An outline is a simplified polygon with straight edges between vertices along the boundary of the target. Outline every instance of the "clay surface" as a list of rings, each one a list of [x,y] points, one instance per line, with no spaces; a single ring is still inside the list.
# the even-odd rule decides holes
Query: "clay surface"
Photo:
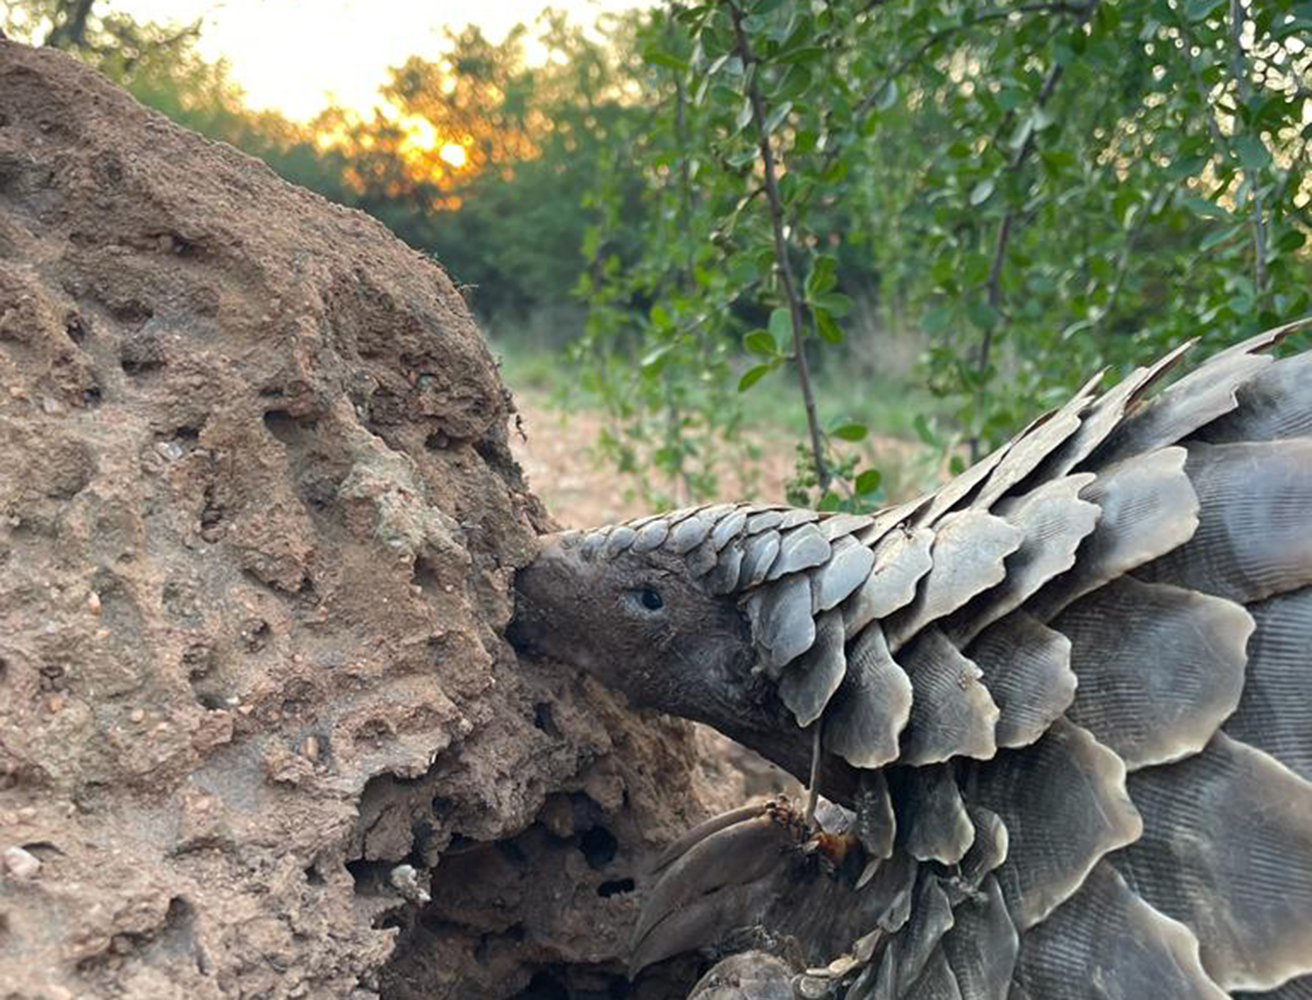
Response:
[[[283,183],[257,161],[174,127],[66,56],[0,41],[0,995],[17,998],[476,998],[682,995],[691,967],[632,988],[623,979],[625,946],[645,863],[657,846],[744,791],[732,772],[707,782],[685,725],[637,718],[590,682],[567,670],[519,663],[503,638],[513,571],[529,559],[546,518],[507,451],[510,399],[463,303],[438,265],[398,243],[380,224]]]

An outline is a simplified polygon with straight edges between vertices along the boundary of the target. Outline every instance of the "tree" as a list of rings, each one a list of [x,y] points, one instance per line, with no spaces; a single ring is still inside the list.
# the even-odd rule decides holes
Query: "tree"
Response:
[[[1241,0],[1010,2],[987,6],[955,0],[812,5],[794,0],[723,0],[655,11],[642,37],[654,110],[623,152],[655,204],[637,254],[616,253],[609,229],[590,243],[594,265],[584,289],[594,307],[584,351],[598,378],[615,386],[650,386],[637,397],[680,427],[683,459],[735,427],[718,394],[683,392],[690,383],[753,388],[788,370],[808,418],[806,457],[794,497],[829,506],[864,504],[877,477],[857,477],[841,443],[864,433],[858,421],[822,427],[815,416],[812,364],[847,349],[843,319],[854,291],[878,301],[885,315],[916,316],[932,343],[926,371],[932,387],[954,405],[949,436],[924,423],[924,436],[977,455],[1103,364],[1124,367],[1192,335],[1221,343],[1308,311],[1308,107],[1312,5],[1284,0],[1259,5]],[[648,459],[689,482],[686,468],[657,452]],[[600,200],[627,201],[632,195],[615,184],[598,190]],[[654,417],[619,413],[640,428]],[[660,226],[679,219],[675,239]]]
[[[73,52],[119,82],[126,82],[139,72],[159,72],[173,60],[189,57],[200,30],[200,22],[178,27],[138,21],[126,14],[118,12],[102,13],[96,10],[98,0],[14,0],[0,15],[0,24],[10,36],[34,44],[40,44]]]

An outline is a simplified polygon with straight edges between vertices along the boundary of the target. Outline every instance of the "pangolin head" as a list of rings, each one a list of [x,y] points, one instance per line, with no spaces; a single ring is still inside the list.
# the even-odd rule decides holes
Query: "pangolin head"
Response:
[[[812,615],[812,585],[804,570],[828,561],[832,547],[813,522],[822,515],[742,504],[725,504],[668,513],[596,530],[545,536],[537,559],[519,573],[516,583],[516,611],[509,638],[521,649],[582,668],[628,697],[631,703],[709,724],[805,780],[809,772],[814,732],[805,728],[815,716],[800,723],[798,710],[780,690],[780,668],[816,643],[817,627]]]
[[[538,558],[520,573],[516,582],[516,613],[510,636],[517,645],[584,669],[627,696],[633,704],[714,723],[735,717],[746,719],[758,713],[768,686],[754,676],[750,625],[733,596],[712,594],[691,574],[685,558],[661,548],[643,551],[608,552],[605,546],[586,546],[576,533],[544,537]]]
[[[567,533],[544,536],[538,557],[516,579],[516,611],[509,635],[516,646],[583,669],[626,696],[632,704],[708,723],[796,773],[806,774],[809,744],[775,694],[775,685],[758,671],[751,626],[734,592],[715,587],[715,573],[698,572],[697,552],[667,543],[653,546],[634,541],[643,526],[620,525],[606,533]]]

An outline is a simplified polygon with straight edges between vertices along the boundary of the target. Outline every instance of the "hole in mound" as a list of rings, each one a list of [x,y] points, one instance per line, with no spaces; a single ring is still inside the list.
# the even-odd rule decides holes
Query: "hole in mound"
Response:
[[[555,738],[559,738],[561,733],[555,720],[553,706],[547,702],[538,702],[533,705],[533,723],[536,728]]]
[[[150,336],[137,336],[124,341],[120,349],[120,365],[123,371],[130,376],[138,377],[163,368],[166,363],[164,351],[157,338]]]
[[[148,305],[137,300],[132,299],[111,304],[109,310],[114,319],[127,326],[134,327],[140,327],[154,317],[153,309]]]
[[[570,995],[563,983],[550,973],[546,972],[538,972],[533,976],[525,990],[515,995],[514,1000],[570,1000]]]
[[[437,599],[442,591],[442,586],[439,581],[435,568],[428,559],[421,557],[415,559],[412,579],[414,584],[421,588],[422,592],[430,599]]]
[[[204,504],[200,517],[200,535],[205,541],[213,543],[219,541],[223,534],[224,511],[217,501],[215,486],[206,486],[204,493]]]
[[[626,980],[626,963],[639,886],[628,873],[644,863],[646,841],[623,805],[610,812],[579,790],[550,791],[531,825],[502,839],[488,839],[456,830],[481,803],[439,763],[424,777],[402,779],[392,775],[372,778],[362,797],[356,835],[359,853],[387,854],[388,861],[356,859],[346,863],[361,904],[374,914],[374,925],[396,933],[393,955],[377,972],[380,1000],[524,1000],[528,998],[656,1000],[687,996],[698,975],[700,960],[693,956],[676,958],[644,973],[635,985]]]
[[[298,418],[291,415],[287,410],[273,409],[264,413],[263,422],[270,433],[285,445],[296,446],[302,442],[306,433],[315,430],[316,421],[310,418]]]
[[[74,343],[81,344],[86,338],[88,330],[85,320],[78,313],[70,313],[65,321],[65,330],[66,334]]]
[[[597,825],[587,830],[580,836],[579,849],[592,869],[600,869],[612,861],[618,850],[618,841],[612,833],[603,826]]]

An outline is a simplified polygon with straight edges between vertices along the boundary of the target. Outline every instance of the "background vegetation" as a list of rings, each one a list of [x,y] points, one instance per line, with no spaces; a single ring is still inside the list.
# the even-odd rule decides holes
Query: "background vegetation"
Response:
[[[308,125],[249,110],[223,68],[195,55],[196,27],[160,27],[98,12],[94,0],[19,0],[5,16],[9,34],[74,50],[180,123],[253,152],[289,179],[375,215],[449,269],[508,354],[549,381],[580,387],[612,416],[599,446],[656,499],[707,496],[725,462],[750,461],[750,427],[797,437],[800,460],[789,498],[829,506],[863,507],[882,498],[879,473],[859,467],[867,429],[916,434],[959,463],[994,445],[1104,365],[1120,371],[1197,335],[1211,348],[1309,312],[1312,114],[1312,3],[1292,0],[998,0],[716,0],[660,6],[606,22],[600,38],[552,14],[496,43],[469,27],[393,69],[371,118],[330,107]]]

